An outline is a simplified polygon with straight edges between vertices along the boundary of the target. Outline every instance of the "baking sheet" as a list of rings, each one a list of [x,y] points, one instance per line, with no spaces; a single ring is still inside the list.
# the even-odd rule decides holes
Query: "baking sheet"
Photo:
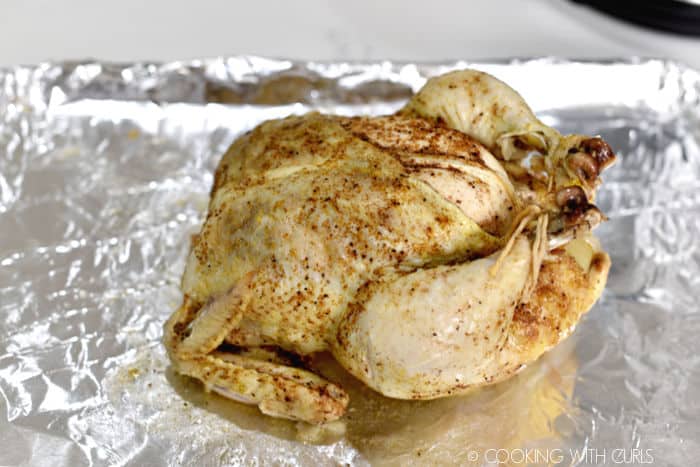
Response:
[[[700,191],[700,74],[679,64],[658,60],[613,61],[605,63],[542,59],[486,63],[405,64],[389,62],[357,63],[303,63],[254,57],[229,58],[162,64],[53,63],[0,70],[0,465],[71,466],[94,465],[442,465],[644,463],[691,466],[700,455]],[[172,373],[161,345],[162,323],[180,303],[178,286],[190,240],[203,219],[216,162],[235,136],[265,119],[314,110],[346,114],[394,112],[431,75],[469,66],[491,72],[519,90],[542,119],[564,132],[601,134],[619,154],[619,163],[605,173],[598,204],[611,218],[596,231],[614,260],[607,291],[569,339],[511,380],[466,396],[427,402],[389,401],[361,386],[325,357],[317,361],[320,370],[346,385],[352,401],[344,422],[322,430],[260,415],[257,410],[203,392],[200,384]]]

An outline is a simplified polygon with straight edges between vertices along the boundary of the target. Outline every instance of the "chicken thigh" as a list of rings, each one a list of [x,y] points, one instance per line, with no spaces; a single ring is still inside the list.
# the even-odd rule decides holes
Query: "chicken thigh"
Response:
[[[504,380],[565,337],[602,292],[611,261],[589,232],[604,218],[593,203],[599,172],[615,159],[610,149],[600,138],[561,134],[539,122],[517,93],[491,76],[471,69],[433,78],[397,115],[380,117],[341,117],[314,113],[265,122],[233,143],[217,167],[207,218],[194,240],[183,278],[184,302],[166,324],[164,341],[176,371],[201,380],[206,388],[238,401],[257,405],[266,414],[317,424],[342,417],[349,400],[343,389],[306,368],[305,359],[316,352],[330,351],[341,365],[371,388],[391,398],[428,399],[463,393],[467,389]]]

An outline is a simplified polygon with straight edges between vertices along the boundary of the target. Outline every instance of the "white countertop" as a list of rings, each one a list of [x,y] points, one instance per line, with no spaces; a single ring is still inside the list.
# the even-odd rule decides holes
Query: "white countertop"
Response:
[[[276,57],[308,59],[380,59],[425,60],[523,57],[549,55],[580,58],[626,57],[635,55],[673,58],[700,68],[700,40],[656,32],[622,23],[564,0],[383,0],[326,1],[322,0],[277,1],[261,0],[240,2],[220,0],[199,0],[195,2],[180,0],[121,0],[117,2],[34,0],[3,0],[0,9],[0,65],[31,64],[46,60],[94,58],[117,61],[186,59],[239,54],[253,54]]]

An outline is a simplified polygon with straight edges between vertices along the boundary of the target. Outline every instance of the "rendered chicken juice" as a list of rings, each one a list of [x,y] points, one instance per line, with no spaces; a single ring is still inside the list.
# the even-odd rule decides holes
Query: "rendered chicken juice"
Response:
[[[164,342],[177,372],[200,379],[207,388],[238,401],[257,405],[265,414],[320,424],[343,416],[349,401],[343,388],[308,370],[303,357],[327,350],[355,377],[383,395],[403,399],[431,399],[463,393],[471,388],[503,381],[571,333],[582,314],[589,310],[604,288],[611,261],[589,232],[605,218],[594,204],[599,173],[615,160],[611,149],[601,138],[561,134],[540,122],[514,90],[486,73],[464,70],[433,78],[395,115],[380,117],[339,117],[315,113],[267,121],[234,142],[217,167],[206,222],[193,242],[183,279],[184,302],[166,324]]]

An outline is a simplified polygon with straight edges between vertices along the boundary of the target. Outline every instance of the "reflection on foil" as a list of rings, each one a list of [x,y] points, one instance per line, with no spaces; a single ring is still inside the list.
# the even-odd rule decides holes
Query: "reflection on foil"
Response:
[[[500,63],[401,64],[393,63],[300,63],[246,56],[186,63],[120,65],[96,63],[60,63],[0,70],[0,441],[0,465],[202,465],[485,464],[487,449],[562,450],[565,463],[575,463],[568,450],[590,448],[611,456],[613,449],[644,449],[661,465],[691,465],[700,453],[700,340],[699,300],[700,275],[700,74],[676,64],[657,60],[599,63],[543,59]],[[317,358],[317,369],[348,388],[352,402],[343,423],[321,429],[262,416],[257,410],[204,392],[198,383],[172,373],[159,340],[163,322],[180,303],[179,282],[192,233],[197,231],[207,205],[214,166],[234,137],[265,119],[314,110],[347,114],[392,112],[432,74],[471,65],[495,74],[519,90],[544,120],[565,132],[600,134],[617,150],[621,162],[606,173],[597,204],[612,218],[597,231],[614,261],[608,287],[600,303],[585,317],[571,338],[509,381],[465,396],[420,403],[386,399],[357,383],[327,357]]]

